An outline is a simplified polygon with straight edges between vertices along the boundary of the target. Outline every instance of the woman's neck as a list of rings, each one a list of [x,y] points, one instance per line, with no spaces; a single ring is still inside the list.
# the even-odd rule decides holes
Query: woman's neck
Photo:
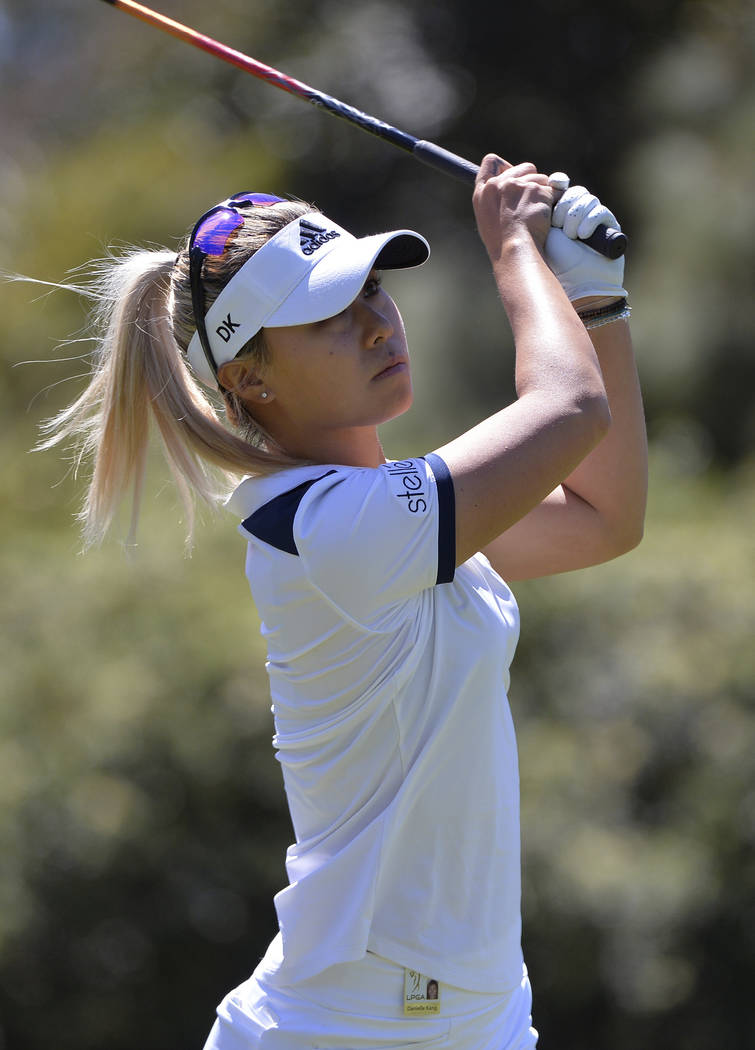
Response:
[[[305,435],[289,434],[285,436],[272,433],[273,438],[283,447],[288,454],[303,459],[320,463],[330,463],[361,467],[376,468],[387,461],[376,428],[372,426],[343,429],[324,429],[313,434],[311,430]]]

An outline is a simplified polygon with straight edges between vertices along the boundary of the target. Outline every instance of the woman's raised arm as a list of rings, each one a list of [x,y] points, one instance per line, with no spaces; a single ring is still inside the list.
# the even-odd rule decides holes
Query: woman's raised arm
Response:
[[[647,493],[647,447],[641,394],[627,320],[594,328],[590,333],[599,359],[609,400],[612,421],[610,429],[597,446],[545,500],[487,546],[484,551],[496,570],[508,581],[538,577],[581,568],[610,560],[635,547],[642,539]]]
[[[456,502],[456,563],[460,564],[528,515],[577,467],[608,432],[610,421],[608,401],[597,356],[588,333],[542,253],[551,223],[552,192],[547,179],[531,165],[512,166],[491,154],[483,159],[473,198],[478,228],[489,255],[498,289],[512,328],[516,351],[516,401],[437,451],[452,472]]]

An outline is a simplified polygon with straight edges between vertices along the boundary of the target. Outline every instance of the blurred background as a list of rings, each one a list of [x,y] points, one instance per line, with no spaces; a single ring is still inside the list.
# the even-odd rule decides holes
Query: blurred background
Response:
[[[516,587],[524,626],[511,691],[522,767],[525,944],[542,1047],[563,1050],[707,1050],[753,1046],[755,956],[754,502],[753,205],[753,7],[744,0],[538,0],[511,6],[480,0],[296,0],[157,0],[162,11],[406,130],[478,161],[487,150],[568,172],[612,206],[632,239],[626,273],[651,438],[651,486],[646,538],[637,550],[608,566]],[[74,517],[84,488],[59,453],[31,453],[40,423],[83,389],[85,305],[72,293],[0,282],[2,385],[0,732],[0,1050],[189,1050],[201,1047],[221,996],[250,973],[276,928],[271,896],[284,883],[283,852],[291,836],[276,759],[259,627],[243,574],[244,545],[230,518],[205,514],[192,557],[184,555],[182,515],[165,470],[155,461],[135,558],[123,556],[126,515],[104,548],[82,556]],[[414,356],[417,406],[383,432],[387,454],[397,457],[431,450],[512,397],[512,346],[474,226],[468,190],[380,142],[94,0],[5,0],[0,5],[0,268],[56,283],[111,244],[175,244],[202,211],[238,188],[277,191],[309,199],[358,234],[407,225],[426,233],[434,248],[429,266],[386,279],[404,312]]]

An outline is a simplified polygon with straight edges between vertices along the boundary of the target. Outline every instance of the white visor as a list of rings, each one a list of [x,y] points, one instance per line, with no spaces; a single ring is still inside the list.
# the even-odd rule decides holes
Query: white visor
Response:
[[[205,319],[208,338],[217,367],[233,359],[251,338],[263,327],[284,327],[324,320],[339,313],[355,300],[373,268],[394,269],[420,266],[431,254],[427,241],[414,231],[404,230],[357,238],[320,213],[310,212],[286,225],[249,259],[230,280],[208,311]],[[188,347],[187,358],[196,376],[209,387],[217,389],[218,385],[208,362],[196,331]]]

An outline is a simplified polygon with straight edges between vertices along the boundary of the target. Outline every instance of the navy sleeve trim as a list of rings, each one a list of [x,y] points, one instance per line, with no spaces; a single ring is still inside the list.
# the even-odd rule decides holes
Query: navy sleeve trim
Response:
[[[431,468],[436,481],[439,505],[438,528],[438,566],[436,584],[452,582],[454,578],[456,553],[455,546],[455,495],[452,476],[445,462],[434,452],[423,457]]]
[[[302,499],[313,484],[336,472],[331,469],[319,477],[309,480],[290,490],[279,495],[260,507],[241,523],[243,528],[250,534],[281,551],[298,556],[299,552],[296,546],[294,536],[294,519]]]

